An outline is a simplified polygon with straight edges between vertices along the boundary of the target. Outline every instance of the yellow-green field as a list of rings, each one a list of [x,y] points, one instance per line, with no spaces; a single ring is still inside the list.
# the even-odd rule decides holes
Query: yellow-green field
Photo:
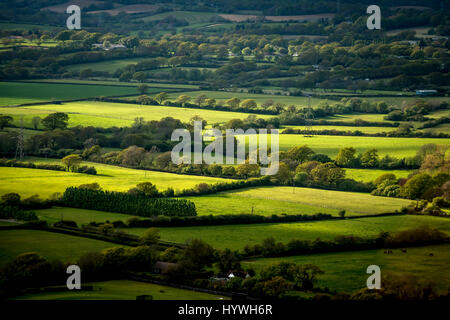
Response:
[[[256,187],[230,192],[225,192],[213,195],[186,198],[195,203],[199,214],[235,214],[237,213],[248,214],[252,213],[265,215],[278,214],[312,214],[320,212],[337,215],[338,211],[345,209],[348,215],[375,214],[400,211],[402,207],[407,206],[411,203],[411,200],[373,196],[365,193],[348,192],[296,187]]]
[[[67,187],[96,182],[99,183],[104,190],[121,191],[126,191],[142,182],[151,182],[157,186],[161,191],[166,189],[172,187],[176,190],[193,187],[201,182],[212,183],[229,180],[223,179],[197,176],[183,175],[152,171],[129,169],[120,167],[94,163],[86,163],[84,164],[96,167],[98,175],[90,175],[77,173],[35,169],[22,168],[0,167],[0,194],[15,192],[25,197],[37,194],[44,198],[46,198],[56,192],[62,193]]]
[[[31,119],[36,116],[44,117],[50,113],[59,112],[64,112],[69,114],[69,126],[78,126],[76,125],[105,127],[118,126],[130,126],[136,117],[143,117],[146,121],[155,120],[159,120],[165,117],[172,117],[180,120],[184,122],[189,122],[190,118],[196,115],[200,116],[209,123],[223,123],[233,119],[241,119],[246,118],[249,114],[244,113],[220,111],[195,109],[173,107],[126,104],[88,101],[90,102],[80,102],[66,103],[58,105],[46,105],[12,108],[0,108],[0,114],[10,115],[13,116],[16,122],[23,116],[25,125],[31,123]],[[270,117],[266,115],[257,116],[266,119]]]
[[[194,238],[200,238],[217,248],[243,249],[246,244],[255,244],[260,243],[265,239],[272,236],[277,241],[286,243],[293,239],[304,240],[314,240],[318,238],[325,240],[333,240],[336,236],[347,235],[352,235],[363,238],[372,238],[378,236],[380,232],[395,232],[407,229],[416,228],[426,225],[436,228],[449,235],[450,233],[450,219],[428,216],[399,215],[399,216],[374,217],[340,220],[332,220],[309,222],[232,225],[196,227],[177,227],[161,228],[161,240],[183,243]],[[146,229],[134,228],[125,230],[133,234],[142,235]]]
[[[393,170],[371,169],[356,169],[346,168],[346,178],[355,179],[353,180],[368,182],[373,181],[380,176],[386,173],[394,174],[398,178],[407,178],[410,174],[414,172],[414,170]]]

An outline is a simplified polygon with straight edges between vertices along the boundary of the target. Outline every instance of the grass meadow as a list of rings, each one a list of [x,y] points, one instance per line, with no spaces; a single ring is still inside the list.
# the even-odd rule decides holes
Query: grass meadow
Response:
[[[125,280],[114,280],[102,282],[86,283],[86,285],[93,285],[93,291],[81,291],[77,290],[34,294],[29,294],[13,298],[16,300],[136,300],[136,297],[142,295],[151,295],[154,300],[229,300],[229,297],[215,295],[194,291],[148,283]]]
[[[0,230],[0,266],[11,260],[20,254],[30,252],[37,252],[42,256],[50,260],[55,259],[59,259],[65,262],[75,262],[79,257],[88,252],[96,251],[100,251],[104,249],[114,247],[119,245],[98,240],[38,230]]]
[[[11,192],[18,192],[22,197],[26,197],[37,194],[43,198],[47,198],[56,192],[64,192],[67,187],[96,182],[105,190],[118,191],[126,191],[142,182],[151,182],[157,186],[159,190],[164,190],[171,186],[176,190],[193,187],[201,182],[212,183],[228,180],[224,179],[186,175],[152,171],[131,169],[108,165],[87,162],[84,164],[96,167],[98,175],[90,175],[77,173],[35,169],[22,168],[0,167],[0,195]],[[37,162],[44,162],[40,160]]]
[[[0,108],[0,114],[12,115],[17,124],[22,116],[24,119],[25,126],[30,126],[32,118],[36,116],[44,117],[50,113],[59,112],[64,112],[69,114],[69,126],[78,126],[76,125],[107,127],[116,126],[120,127],[131,125],[136,117],[143,117],[146,121],[155,120],[159,120],[165,117],[172,117],[180,120],[184,122],[189,122],[190,118],[197,115],[210,123],[223,123],[233,119],[241,119],[246,118],[249,114],[245,113],[221,111],[196,109],[174,107],[141,105],[87,101],[83,102],[76,102],[12,108]],[[265,115],[260,115],[261,118],[268,118],[271,116]]]
[[[107,85],[92,86],[60,83],[56,84],[42,83],[35,82],[31,83],[25,82],[0,82],[0,106],[7,106],[28,103],[33,103],[57,100],[63,100],[78,99],[105,96],[117,96],[137,93],[136,88],[129,87],[105,86]],[[1,110],[0,113],[6,113],[5,110]]]
[[[372,196],[371,194],[325,190],[319,189],[292,187],[258,187],[229,192],[224,192],[217,194],[198,197],[186,197],[195,203],[199,214],[248,214],[252,213],[252,207],[254,214],[266,215],[278,214],[312,214],[320,212],[336,215],[340,210],[345,209],[348,215],[368,215],[399,211],[402,207],[410,204],[411,200]]]
[[[352,235],[364,238],[370,238],[378,236],[380,232],[394,232],[426,225],[436,228],[450,235],[450,219],[428,216],[397,215],[399,216],[374,217],[353,219],[307,222],[285,223],[237,225],[214,226],[200,227],[175,227],[161,228],[161,239],[167,241],[182,243],[194,238],[200,238],[219,249],[229,248],[234,250],[243,249],[246,244],[254,244],[261,243],[265,238],[273,237],[278,241],[286,243],[292,239],[305,240],[314,240],[317,238],[324,240],[331,240],[340,235]],[[136,228],[131,229],[125,229],[130,233],[141,235],[147,229]]]
[[[408,248],[406,254],[397,249],[393,250],[393,254],[383,254],[384,250],[373,250],[349,252],[318,254],[277,258],[255,259],[242,262],[243,267],[252,268],[257,272],[263,268],[279,262],[291,262],[301,264],[312,264],[316,265],[326,273],[319,276],[318,286],[322,287],[327,287],[333,290],[351,292],[365,288],[367,277],[366,268],[370,265],[378,265],[382,271],[382,275],[390,274],[395,275],[403,275],[414,276],[421,280],[432,281],[436,284],[438,289],[445,290],[450,286],[450,276],[448,272],[448,262],[450,259],[450,244],[442,245]],[[428,255],[433,252],[432,258]]]

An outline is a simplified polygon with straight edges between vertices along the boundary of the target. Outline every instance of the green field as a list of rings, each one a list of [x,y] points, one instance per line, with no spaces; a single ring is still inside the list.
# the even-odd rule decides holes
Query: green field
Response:
[[[349,131],[353,132],[356,131],[360,131],[367,134],[374,134],[384,132],[388,132],[396,130],[396,128],[386,127],[367,127],[345,126],[327,126],[315,125],[310,128],[314,131],[327,130],[345,131]],[[307,128],[305,126],[285,126],[293,129],[304,130]]]
[[[37,294],[29,294],[14,298],[17,300],[135,300],[136,296],[145,295],[151,295],[154,300],[228,300],[228,297],[215,295],[199,292],[171,287],[147,283],[125,280],[114,280],[112,281],[90,283],[86,283],[86,285],[93,285],[93,291],[79,291],[75,290],[69,291],[53,292]]]
[[[55,112],[65,112],[69,114],[69,126],[78,126],[76,125],[105,127],[118,126],[130,126],[136,117],[143,117],[146,121],[155,120],[159,120],[165,117],[172,117],[180,120],[184,122],[189,122],[190,118],[197,115],[210,123],[223,123],[233,119],[241,119],[246,118],[249,114],[244,113],[185,108],[158,106],[145,106],[130,104],[112,103],[88,101],[89,102],[76,102],[60,104],[53,104],[34,106],[11,108],[0,108],[0,114],[7,114],[13,116],[17,123],[21,117],[24,117],[25,126],[30,124],[32,118],[36,116],[44,117],[49,114]],[[261,118],[269,118],[270,116],[264,115],[260,115]]]
[[[3,30],[34,30],[32,29],[47,31],[55,31],[60,30],[65,28],[61,26],[54,26],[35,24],[15,23],[11,23],[1,22],[0,25],[0,29]]]
[[[28,252],[36,252],[48,259],[59,259],[66,262],[75,262],[81,256],[87,252],[98,251],[108,248],[119,246],[115,244],[97,240],[50,232],[35,230],[0,230],[0,265],[6,263],[20,254]]]
[[[261,243],[265,238],[273,237],[278,241],[287,242],[293,239],[306,240],[314,240],[317,238],[324,240],[331,240],[340,235],[353,235],[364,238],[370,238],[378,236],[381,231],[393,232],[427,225],[431,227],[437,228],[450,235],[450,223],[449,219],[429,216],[421,216],[402,215],[398,216],[376,217],[341,220],[334,220],[310,222],[262,224],[236,225],[197,227],[179,227],[161,228],[161,240],[183,243],[190,239],[196,238],[200,238],[209,243],[216,248],[242,249],[247,244],[254,244]],[[141,236],[146,229],[134,228],[127,231]]]
[[[217,14],[208,12],[185,11],[169,11],[171,12],[166,12],[153,15],[140,19],[146,22],[150,21],[161,20],[170,16],[174,17],[174,18],[186,20],[190,24],[196,24],[201,23],[210,22],[213,17],[217,16]]]
[[[351,292],[365,288],[368,275],[365,271],[369,265],[378,265],[381,269],[382,275],[389,274],[413,275],[422,280],[433,281],[439,290],[446,290],[450,284],[450,275],[448,272],[448,261],[450,261],[450,245],[438,245],[424,247],[408,248],[406,253],[403,253],[399,250],[393,250],[393,254],[383,254],[384,250],[373,250],[350,252],[319,254],[276,258],[256,259],[242,262],[243,267],[250,267],[257,271],[264,267],[283,261],[301,264],[312,264],[316,265],[326,273],[319,276],[318,286],[322,287],[327,287],[333,290]],[[431,252],[434,256],[430,257]]]
[[[99,183],[104,190],[121,191],[126,191],[142,182],[152,182],[162,191],[172,186],[176,190],[193,187],[201,182],[212,183],[223,181],[229,181],[224,179],[198,176],[183,175],[153,171],[129,169],[115,166],[93,163],[85,163],[86,165],[93,166],[97,169],[98,175],[93,175],[47,170],[22,168],[0,167],[0,194],[12,192],[16,192],[25,197],[37,194],[44,198],[46,198],[56,192],[63,192],[67,187],[96,182]],[[45,162],[40,159],[39,162]]]
[[[53,207],[48,209],[35,210],[36,213],[39,219],[47,221],[50,224],[63,220],[74,221],[80,226],[84,224],[88,224],[91,222],[104,222],[108,221],[113,222],[119,220],[126,222],[129,218],[134,216],[124,214],[107,212],[63,207]]]
[[[43,102],[55,100],[63,100],[78,99],[105,96],[115,96],[131,94],[134,94],[138,91],[134,88],[129,87],[97,86],[93,86],[69,84],[52,84],[44,83],[6,82],[0,82],[0,106],[5,106],[29,103]],[[0,113],[6,113],[5,110],[1,110]]]
[[[450,139],[436,138],[400,138],[378,137],[344,136],[321,136],[305,137],[304,135],[290,134],[279,134],[279,146],[280,150],[288,150],[294,146],[303,145],[307,145],[317,153],[323,153],[335,159],[340,149],[346,147],[352,146],[359,153],[373,148],[377,149],[380,156],[387,155],[400,158],[414,156],[419,148],[425,144],[429,143],[446,145],[450,145]],[[242,139],[242,136],[238,138]]]
[[[213,195],[186,198],[196,203],[198,214],[249,214],[253,211],[254,214],[268,215],[277,214],[312,214],[320,212],[336,215],[340,209],[345,209],[349,215],[374,214],[392,212],[410,204],[411,200],[373,196],[369,194],[326,190],[306,188],[280,187],[259,187],[230,192],[225,192]]]
[[[346,168],[346,178],[355,179],[353,180],[368,182],[373,181],[380,176],[386,173],[390,173],[394,174],[398,178],[407,178],[410,174],[414,172],[414,170],[392,170],[370,169],[356,169]]]
[[[98,71],[114,73],[117,69],[126,67],[131,64],[136,64],[146,59],[142,58],[134,58],[132,59],[121,59],[104,61],[98,62],[78,64],[69,65],[67,68],[70,71],[79,71],[85,69],[90,69],[94,71]]]

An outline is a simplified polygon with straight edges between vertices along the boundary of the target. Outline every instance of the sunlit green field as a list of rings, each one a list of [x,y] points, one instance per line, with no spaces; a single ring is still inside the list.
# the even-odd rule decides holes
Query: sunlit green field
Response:
[[[356,169],[346,168],[346,178],[350,178],[357,181],[361,181],[368,182],[373,181],[380,176],[384,174],[389,173],[394,174],[398,178],[406,178],[415,170],[392,170],[370,169]]]
[[[0,265],[11,260],[20,254],[28,252],[36,252],[48,259],[59,259],[65,262],[75,262],[81,256],[87,252],[98,251],[119,245],[102,241],[80,237],[37,230],[0,230]]]
[[[74,221],[80,226],[92,222],[105,222],[107,221],[112,222],[120,220],[125,222],[133,216],[125,214],[115,213],[100,211],[72,208],[62,207],[53,207],[48,209],[35,210],[36,213],[39,219],[47,221],[50,224],[63,220]]]
[[[193,187],[198,184],[203,182],[208,183],[213,183],[221,181],[229,181],[224,179],[197,176],[183,175],[168,173],[151,171],[130,169],[114,166],[92,163],[86,163],[84,164],[96,167],[98,174],[93,175],[47,170],[22,168],[0,167],[0,195],[14,191],[24,197],[37,194],[44,198],[46,198],[56,192],[64,192],[67,187],[96,182],[99,183],[104,190],[121,191],[126,191],[142,182],[151,182],[157,186],[161,191],[166,189],[172,187],[176,190]]]
[[[355,148],[357,152],[363,152],[373,148],[377,149],[380,156],[387,155],[400,158],[414,156],[421,146],[431,143],[446,145],[450,145],[450,139],[436,138],[399,138],[377,137],[343,136],[321,136],[305,137],[304,135],[288,134],[279,134],[279,146],[280,150],[288,150],[294,146],[303,145],[307,145],[317,153],[323,153],[335,159],[340,149],[349,146]],[[241,135],[239,139],[243,139]]]
[[[264,224],[234,225],[217,226],[195,227],[179,227],[161,228],[161,240],[183,243],[190,239],[200,238],[217,248],[222,248],[241,249],[247,244],[252,244],[261,243],[265,238],[273,237],[278,241],[286,243],[292,239],[307,240],[315,240],[316,238],[332,240],[337,236],[344,235],[353,235],[364,238],[370,238],[378,236],[381,231],[393,232],[426,225],[437,228],[450,235],[450,220],[446,218],[441,218],[429,216],[421,216],[402,215],[398,216],[375,217],[341,220],[334,220],[310,222],[286,223]],[[134,228],[126,230],[131,233],[141,235],[147,229]]]
[[[251,213],[253,208],[253,213],[266,215],[277,214],[311,214],[320,212],[325,213],[337,214],[339,210],[345,209],[350,215],[375,214],[398,211],[404,206],[410,205],[411,201],[403,199],[372,196],[371,194],[362,193],[335,191],[318,189],[293,187],[258,187],[229,192],[225,192],[213,195],[198,197],[188,197],[189,200],[195,202],[199,214],[216,214]]]
[[[93,291],[82,291],[74,290],[70,291],[52,292],[37,294],[29,294],[13,298],[20,300],[135,300],[136,296],[145,295],[151,295],[154,300],[229,300],[229,297],[215,295],[199,292],[154,284],[125,280],[115,280],[103,282],[87,283],[84,285],[93,285]]]
[[[129,87],[94,86],[67,84],[29,83],[21,82],[0,82],[0,106],[17,105],[17,104],[41,102],[56,100],[65,100],[87,98],[103,96],[117,96],[137,93],[136,88]],[[0,113],[8,114],[5,109],[1,109]]]
[[[251,260],[241,263],[245,267],[251,267],[257,272],[262,268],[282,261],[303,264],[312,264],[316,265],[326,273],[319,276],[318,286],[322,287],[327,287],[333,290],[350,292],[365,288],[368,275],[365,271],[369,265],[378,265],[381,269],[382,275],[390,274],[409,275],[414,276],[422,280],[433,281],[439,290],[446,290],[450,284],[450,275],[448,272],[448,262],[450,259],[450,245],[438,245],[425,247],[407,248],[406,254],[397,249],[393,250],[393,254],[383,254],[384,250],[373,250],[349,252],[320,254]],[[428,255],[433,252],[433,257]]]
[[[353,132],[356,131],[360,131],[367,134],[374,134],[384,132],[388,132],[393,131],[397,128],[387,127],[366,127],[344,126],[327,126],[315,125],[311,127],[313,131],[328,130],[345,131],[349,131]],[[300,130],[304,130],[307,128],[304,126],[287,126],[287,127]]]
[[[59,105],[46,105],[11,108],[0,108],[0,114],[5,114],[13,116],[17,124],[23,115],[25,124],[30,125],[32,118],[36,116],[44,117],[50,113],[59,112],[64,112],[69,114],[69,126],[75,126],[79,125],[88,126],[108,127],[115,126],[130,126],[136,117],[143,117],[146,121],[155,120],[159,120],[165,117],[172,117],[180,120],[184,122],[189,122],[190,118],[196,115],[200,116],[209,123],[222,123],[234,119],[245,119],[249,114],[244,113],[220,111],[195,109],[173,107],[157,106],[147,106],[128,104],[97,102],[90,101],[88,102],[80,102],[66,103]],[[260,118],[268,118],[271,116],[261,115]],[[131,88],[125,88],[129,90],[134,90]]]

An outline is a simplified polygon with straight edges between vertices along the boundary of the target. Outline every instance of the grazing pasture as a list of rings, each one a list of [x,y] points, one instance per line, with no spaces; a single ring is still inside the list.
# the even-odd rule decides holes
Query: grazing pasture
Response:
[[[291,262],[301,264],[312,264],[316,265],[326,273],[319,276],[317,285],[320,287],[327,287],[333,290],[348,292],[356,291],[366,287],[366,281],[368,276],[366,270],[369,265],[376,265],[380,266],[383,275],[389,274],[396,275],[405,275],[417,277],[421,280],[431,281],[435,283],[438,289],[446,291],[450,283],[450,276],[448,272],[448,262],[450,259],[450,245],[441,245],[407,248],[406,253],[398,249],[393,250],[393,254],[384,254],[384,250],[373,250],[349,252],[317,254],[276,258],[256,259],[242,262],[242,267],[252,268],[258,272],[263,268],[279,262]],[[428,255],[433,252],[433,257]]]
[[[244,248],[246,244],[255,244],[260,243],[268,237],[272,237],[277,241],[286,243],[293,239],[304,240],[314,240],[317,238],[324,240],[333,240],[336,236],[347,235],[352,235],[363,238],[370,238],[378,236],[380,232],[393,232],[427,225],[438,229],[450,235],[450,219],[428,216],[397,215],[399,216],[374,217],[340,220],[333,220],[309,222],[279,223],[213,226],[177,227],[161,228],[161,240],[170,241],[180,243],[184,243],[190,239],[199,238],[209,243],[216,248],[222,249],[227,248],[235,250]],[[127,231],[133,234],[142,235],[146,229],[134,228]]]
[[[88,252],[96,251],[100,251],[107,248],[118,246],[117,244],[92,239],[38,230],[0,230],[0,266],[16,257],[17,255],[29,252],[35,252],[50,260],[55,259],[59,259],[65,262],[75,262],[79,257]]]

